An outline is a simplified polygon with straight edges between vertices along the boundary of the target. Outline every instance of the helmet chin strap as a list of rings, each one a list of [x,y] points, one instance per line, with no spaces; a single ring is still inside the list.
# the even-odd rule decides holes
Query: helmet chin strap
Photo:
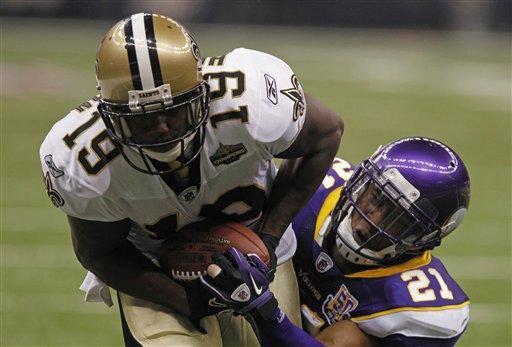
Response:
[[[341,256],[350,262],[355,264],[368,266],[379,265],[378,261],[365,257],[365,254],[374,258],[384,258],[384,254],[389,254],[394,255],[396,246],[392,245],[378,252],[376,252],[366,248],[361,249],[359,254],[353,250],[358,249],[360,246],[354,238],[353,235],[353,231],[351,225],[351,214],[353,207],[351,207],[346,217],[341,222],[338,227],[338,235],[336,238],[336,244],[337,250]]]
[[[181,149],[179,145],[176,146],[170,150],[165,152],[158,152],[147,149],[142,149],[143,152],[151,158],[161,162],[170,162],[174,161],[179,157],[181,153]]]
[[[161,162],[173,162],[182,154],[181,150],[181,146],[178,144],[173,148],[168,151],[164,152],[159,152],[147,149],[147,148],[142,149],[143,152],[151,158]],[[186,153],[188,148],[194,137],[194,133],[185,139],[184,151],[183,155]]]

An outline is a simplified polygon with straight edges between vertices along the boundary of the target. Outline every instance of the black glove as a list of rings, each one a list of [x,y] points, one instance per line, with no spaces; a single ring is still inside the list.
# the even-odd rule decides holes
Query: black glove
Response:
[[[187,299],[191,314],[190,319],[193,324],[201,333],[206,334],[207,332],[199,324],[200,319],[206,316],[217,314],[225,310],[229,309],[226,305],[218,302],[212,294],[200,285],[199,278],[183,285],[187,295]]]
[[[275,251],[279,243],[279,238],[273,235],[265,233],[260,233],[259,235],[265,245],[266,246],[270,256],[269,265],[269,269],[267,275],[268,280],[270,284],[274,280],[277,264],[277,259]]]

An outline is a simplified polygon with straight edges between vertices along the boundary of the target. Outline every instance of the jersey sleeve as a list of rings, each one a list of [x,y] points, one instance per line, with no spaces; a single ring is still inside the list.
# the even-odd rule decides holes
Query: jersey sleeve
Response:
[[[254,120],[249,129],[258,145],[272,157],[286,150],[294,141],[301,130],[304,123],[306,111],[306,102],[303,90],[298,78],[287,64],[280,59],[266,53],[245,49],[241,49],[249,62],[255,74],[255,85],[248,88],[257,88],[251,93],[255,99],[250,111],[254,115]]]
[[[62,140],[70,123],[72,124],[75,116],[72,111],[68,116],[56,123],[45,139],[40,148],[40,157],[44,182],[47,194],[53,204],[68,215],[86,220],[103,221],[108,222],[121,220],[127,218],[108,199],[105,195],[109,185],[109,173],[105,172],[100,175],[85,177],[78,163],[76,149],[70,150]]]
[[[462,289],[450,275],[439,259],[430,256],[430,251],[421,256],[411,259],[404,263],[384,268],[348,275],[365,281],[365,288],[369,291],[359,294],[370,296],[373,301],[361,300],[358,312],[352,315],[352,319],[365,333],[387,341],[425,339],[425,345],[435,345],[436,340],[447,342],[451,340],[455,341],[465,331],[469,318],[469,299]],[[412,343],[394,344],[398,346],[408,346],[414,344]]]
[[[394,346],[412,346],[417,344],[412,343],[418,339],[424,342],[426,346],[438,346],[453,345],[464,331],[468,322],[469,316],[469,305],[464,306],[439,310],[420,311],[412,310],[398,312],[356,321],[359,328],[366,333]],[[440,344],[444,341],[447,344]]]

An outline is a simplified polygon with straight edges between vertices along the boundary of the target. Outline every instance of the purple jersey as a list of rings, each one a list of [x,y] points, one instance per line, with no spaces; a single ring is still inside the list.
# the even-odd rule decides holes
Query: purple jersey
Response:
[[[342,319],[351,319],[366,333],[379,339],[382,343],[395,346],[411,346],[424,345],[438,346],[453,345],[465,329],[468,321],[469,307],[468,297],[449,274],[439,259],[432,256],[429,252],[398,265],[368,270],[345,275],[335,264],[328,251],[322,247],[330,213],[334,207],[346,181],[351,173],[351,165],[340,159],[336,159],[323,182],[314,195],[294,219],[292,223],[298,242],[297,251],[293,259],[299,286],[304,327],[310,334],[315,335],[324,328]]]

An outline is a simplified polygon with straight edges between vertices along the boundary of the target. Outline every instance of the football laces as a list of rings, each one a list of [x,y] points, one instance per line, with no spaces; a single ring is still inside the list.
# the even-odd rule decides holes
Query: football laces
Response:
[[[206,275],[206,271],[179,271],[173,270],[171,271],[171,275],[175,280],[182,281],[190,281],[194,280],[198,278],[202,275]]]

